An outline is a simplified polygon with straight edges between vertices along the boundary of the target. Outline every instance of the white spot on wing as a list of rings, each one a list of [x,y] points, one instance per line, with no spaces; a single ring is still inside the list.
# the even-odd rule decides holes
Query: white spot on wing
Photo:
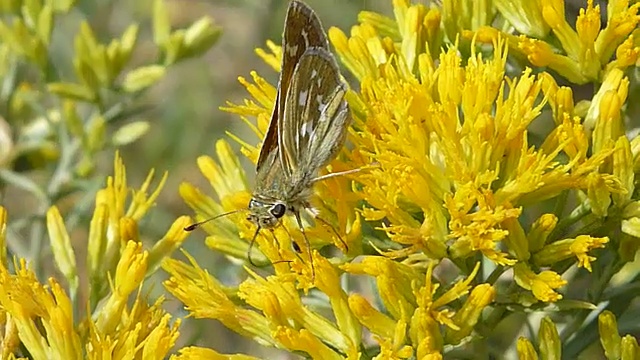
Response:
[[[298,103],[299,106],[303,106],[306,104],[309,91],[307,90],[303,91],[302,90],[299,94]]]
[[[323,97],[325,96],[321,95],[317,95],[316,97],[316,101],[318,104],[318,110],[319,114],[322,114],[324,112],[328,105],[324,102]],[[326,119],[326,117],[325,116],[321,116],[319,120],[321,121],[325,121]]]
[[[312,132],[311,126],[312,125],[307,122],[303,122],[303,123],[300,128],[300,137],[305,138],[310,136]]]
[[[286,52],[290,55],[288,56],[293,56],[297,53],[298,49],[298,45],[291,45],[287,44],[286,47]]]

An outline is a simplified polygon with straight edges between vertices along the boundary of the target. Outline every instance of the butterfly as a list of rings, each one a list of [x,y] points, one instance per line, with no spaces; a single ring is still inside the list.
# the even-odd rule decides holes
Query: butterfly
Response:
[[[335,158],[344,144],[351,119],[348,103],[345,98],[347,86],[342,80],[337,62],[330,51],[326,35],[316,13],[302,1],[295,0],[290,2],[285,21],[282,44],[282,63],[275,102],[269,126],[264,139],[256,166],[256,182],[248,208],[247,219],[257,226],[249,248],[248,257],[250,261],[251,249],[260,230],[274,228],[285,215],[293,215],[300,228],[308,251],[313,280],[315,273],[310,245],[302,224],[301,211],[308,211],[318,220],[330,226],[327,222],[315,215],[309,201],[313,193],[313,185],[319,181],[356,171],[351,170],[319,176],[319,171]],[[184,230],[192,230],[202,222],[189,226]],[[301,252],[299,245],[294,242],[294,250]],[[230,214],[226,213],[213,218]]]

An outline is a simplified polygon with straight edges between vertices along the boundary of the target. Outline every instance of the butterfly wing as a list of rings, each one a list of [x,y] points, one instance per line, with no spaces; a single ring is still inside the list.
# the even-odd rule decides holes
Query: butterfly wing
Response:
[[[280,146],[283,150],[286,161],[292,174],[298,174],[297,179],[305,178],[317,171],[334,157],[344,143],[350,118],[348,105],[345,99],[347,88],[341,79],[338,66],[332,54],[324,48],[318,47],[311,47],[301,57],[294,71],[285,99],[283,116],[280,122]]]
[[[282,59],[280,76],[278,86],[278,91],[268,130],[265,136],[255,171],[259,172],[264,165],[272,166],[275,158],[268,155],[275,150],[280,151],[279,158],[283,169],[289,169],[290,165],[286,163],[287,159],[282,156],[282,150],[277,146],[281,140],[281,120],[284,109],[285,97],[297,63],[306,50],[311,47],[322,47],[328,49],[328,41],[319,19],[313,10],[301,1],[292,1],[289,5],[285,21],[282,45]],[[289,175],[291,171],[286,171]]]

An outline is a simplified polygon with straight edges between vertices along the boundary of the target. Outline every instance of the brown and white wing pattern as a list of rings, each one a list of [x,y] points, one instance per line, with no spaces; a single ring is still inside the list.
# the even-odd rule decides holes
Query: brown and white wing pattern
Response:
[[[285,98],[296,66],[302,56],[309,47],[320,47],[328,49],[328,41],[319,19],[313,10],[300,1],[292,1],[289,5],[285,21],[282,45],[282,62],[277,95],[268,130],[265,136],[256,167],[258,173],[268,158],[274,159],[268,156],[272,151],[281,151],[278,157],[284,171],[290,173],[288,165],[282,155],[282,151],[279,147],[282,115],[284,108]],[[278,164],[267,164],[271,166]]]
[[[332,54],[324,48],[313,47],[306,50],[299,60],[290,83],[285,99],[283,116],[280,122],[281,128],[280,145],[283,149],[291,171],[299,176],[308,176],[317,172],[319,168],[323,166],[334,157],[344,142],[350,118],[348,106],[345,97],[347,87],[341,79],[338,66]]]

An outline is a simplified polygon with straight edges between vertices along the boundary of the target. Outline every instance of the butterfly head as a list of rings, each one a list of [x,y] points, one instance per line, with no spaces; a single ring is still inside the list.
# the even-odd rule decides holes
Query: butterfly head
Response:
[[[249,214],[246,218],[261,228],[273,228],[284,215],[285,215],[287,208],[285,204],[281,202],[277,202],[273,203],[261,201],[254,198],[249,203]]]

